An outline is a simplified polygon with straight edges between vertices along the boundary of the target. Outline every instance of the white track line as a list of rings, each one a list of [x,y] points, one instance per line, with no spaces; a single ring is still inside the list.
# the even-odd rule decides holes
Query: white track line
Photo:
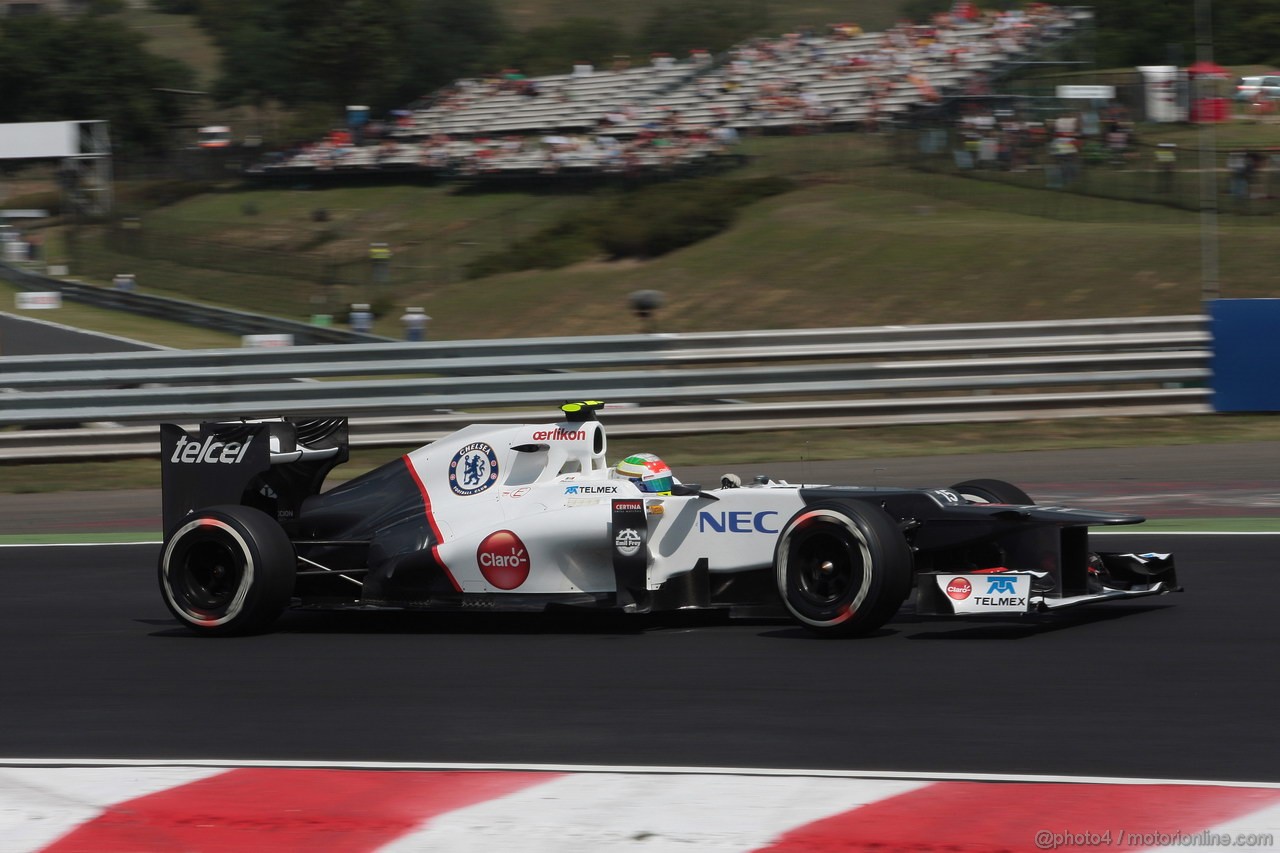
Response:
[[[253,759],[241,760],[202,759],[0,758],[0,767],[32,767],[55,768],[93,767],[138,768],[146,767],[231,769],[236,768],[285,768],[424,771],[432,770],[447,771],[482,770],[492,771],[669,775],[717,775],[771,777],[803,777],[915,781],[950,781],[1060,783],[1123,785],[1183,785],[1280,789],[1280,782],[1191,779],[1056,775],[785,768],[713,767],[650,765],[604,765],[423,762],[297,761]]]

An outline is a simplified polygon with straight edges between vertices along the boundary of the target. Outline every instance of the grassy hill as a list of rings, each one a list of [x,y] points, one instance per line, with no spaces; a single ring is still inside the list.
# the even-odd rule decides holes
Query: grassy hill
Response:
[[[797,189],[748,206],[724,233],[685,249],[648,261],[598,259],[563,269],[529,271],[471,280],[461,278],[466,261],[505,246],[596,202],[595,195],[521,192],[459,193],[450,187],[233,188],[194,197],[143,215],[144,229],[155,239],[209,241],[182,263],[145,261],[100,246],[88,256],[101,275],[128,268],[150,289],[292,317],[342,309],[352,301],[380,301],[386,310],[378,329],[394,336],[400,307],[420,303],[434,319],[432,337],[461,338],[635,331],[640,325],[627,311],[626,295],[637,289],[661,289],[669,299],[656,324],[667,331],[1123,316],[1197,312],[1200,307],[1200,220],[1194,212],[910,171],[888,162],[889,137],[847,134],[747,140],[753,163],[733,177],[780,173],[796,181]],[[1223,217],[1220,232],[1221,278],[1227,296],[1273,296],[1278,292],[1270,259],[1271,217]],[[315,258],[360,264],[367,244],[382,239],[394,247],[398,285],[328,287],[298,271]],[[269,250],[277,275],[248,275],[220,269],[219,246]],[[325,209],[329,221],[314,222],[317,209]]]

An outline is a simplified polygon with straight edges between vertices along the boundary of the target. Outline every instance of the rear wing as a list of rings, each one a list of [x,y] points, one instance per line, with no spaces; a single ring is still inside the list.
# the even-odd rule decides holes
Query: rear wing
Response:
[[[317,493],[330,470],[349,459],[347,419],[343,418],[286,418],[202,423],[195,434],[171,423],[160,427],[163,523],[166,533],[191,512],[204,507],[223,504],[243,504],[263,510],[284,525],[294,520],[304,498]]]

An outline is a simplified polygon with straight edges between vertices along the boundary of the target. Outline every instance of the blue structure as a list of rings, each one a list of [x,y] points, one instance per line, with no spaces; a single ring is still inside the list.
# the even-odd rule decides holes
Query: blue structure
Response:
[[[1211,304],[1210,309],[1213,350],[1211,361],[1213,377],[1213,408],[1219,412],[1257,412],[1280,411],[1280,299],[1218,299]]]

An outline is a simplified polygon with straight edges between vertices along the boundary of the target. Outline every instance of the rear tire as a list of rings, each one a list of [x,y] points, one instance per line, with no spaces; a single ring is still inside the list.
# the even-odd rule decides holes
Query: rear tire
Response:
[[[882,626],[895,614],[911,590],[912,556],[904,536],[892,518],[878,506],[836,501],[815,504],[795,514],[783,529],[774,552],[777,586],[789,612],[807,628],[821,636],[838,637],[864,635]]]
[[[297,564],[292,544],[278,522],[259,510],[247,506],[227,505],[202,509],[185,518],[167,539],[159,559],[159,583],[163,598],[171,613],[188,627],[203,635],[228,635],[250,633],[267,627],[279,617],[292,596]]]
[[[974,479],[954,485],[950,488],[970,503],[1008,504],[1025,506],[1034,505],[1035,501],[1019,487],[999,479]]]

